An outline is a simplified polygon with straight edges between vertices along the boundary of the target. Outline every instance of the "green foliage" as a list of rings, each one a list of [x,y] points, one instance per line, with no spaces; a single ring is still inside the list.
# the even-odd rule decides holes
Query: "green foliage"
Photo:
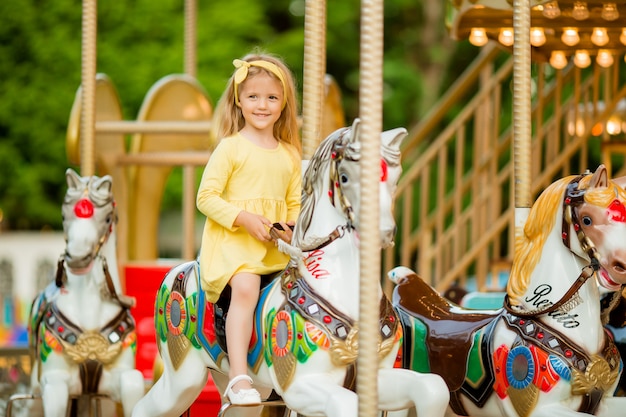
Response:
[[[60,205],[66,188],[64,174],[68,164],[65,147],[67,123],[81,76],[82,2],[78,0],[58,0],[51,2],[21,0],[17,1],[0,1],[0,74],[2,97],[0,103],[0,228],[31,230],[61,227]],[[125,119],[135,119],[147,91],[162,77],[184,71],[184,1],[179,0],[98,1],[97,42],[97,71],[107,74],[116,86],[121,100]],[[232,60],[246,54],[256,47],[283,57],[292,69],[301,89],[302,81],[305,0],[252,1],[248,0],[211,1],[199,0],[197,19],[197,76],[215,105],[232,70]],[[420,3],[408,0],[398,0],[385,3],[385,30],[383,120],[385,129],[400,126],[411,127],[427,109],[429,97],[439,94],[440,86],[446,79],[445,71],[433,71],[439,79],[436,83],[423,80],[422,71],[434,66],[445,70],[457,46],[450,48],[436,40],[425,46],[426,33],[435,33],[448,44],[443,21],[427,22]],[[348,125],[358,115],[360,16],[361,3],[357,0],[327,1],[327,72],[333,75],[340,85]],[[164,206],[179,205],[180,181],[170,181]],[[469,50],[470,61],[476,50]],[[453,72],[459,70],[459,66],[451,66]]]

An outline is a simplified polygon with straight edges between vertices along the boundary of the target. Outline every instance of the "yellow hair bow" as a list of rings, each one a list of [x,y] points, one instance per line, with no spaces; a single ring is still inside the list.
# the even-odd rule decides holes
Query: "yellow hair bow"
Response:
[[[280,68],[275,64],[271,62],[262,60],[246,61],[236,59],[232,62],[236,69],[233,77],[234,85],[235,102],[239,107],[240,103],[238,93],[238,86],[247,78],[249,69],[252,66],[263,68],[275,75],[281,82],[283,89],[283,101],[281,111],[286,106],[286,86],[283,74]]]

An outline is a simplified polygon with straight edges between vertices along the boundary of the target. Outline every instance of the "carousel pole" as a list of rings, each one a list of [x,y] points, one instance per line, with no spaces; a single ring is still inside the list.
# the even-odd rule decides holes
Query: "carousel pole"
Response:
[[[302,116],[303,120],[302,131],[303,157],[306,161],[311,158],[319,144],[320,138],[322,112],[322,99],[324,92],[324,85],[323,81],[325,72],[326,50],[325,40],[326,26],[326,0],[307,0],[305,8],[304,37],[303,86],[303,99]]]
[[[81,77],[82,93],[82,107],[80,129],[80,136],[81,140],[80,147],[81,151],[80,166],[80,174],[83,176],[90,176],[95,174],[95,102],[96,80],[96,48],[97,26],[97,0],[83,0],[82,27]]]
[[[188,238],[183,239],[182,255],[186,259],[193,259],[195,256],[195,240],[193,237],[195,233],[195,218],[196,206],[195,202],[196,188],[196,167],[192,165],[184,165],[182,169],[183,171],[183,197],[182,205],[183,227],[183,236]],[[197,74],[197,0],[185,0],[184,19],[184,72],[195,79]]]
[[[197,26],[197,0],[185,0],[184,11],[184,73],[196,78],[197,72],[197,34],[196,30]]]
[[[378,415],[378,355],[377,348],[379,341],[379,309],[381,256],[379,219],[380,143],[380,136],[382,129],[382,74],[383,52],[383,0],[361,0],[361,17],[359,111],[361,120],[361,165],[360,254],[360,270],[361,276],[359,326],[357,369],[357,393],[359,397],[359,417],[374,417]]]
[[[517,238],[521,235],[532,204],[531,187],[531,173],[531,103],[530,84],[531,80],[530,37],[530,0],[514,0],[513,22],[514,26],[514,43],[513,47],[514,65],[514,102],[513,117],[514,121],[513,130],[514,142],[513,146],[515,209],[515,233]]]

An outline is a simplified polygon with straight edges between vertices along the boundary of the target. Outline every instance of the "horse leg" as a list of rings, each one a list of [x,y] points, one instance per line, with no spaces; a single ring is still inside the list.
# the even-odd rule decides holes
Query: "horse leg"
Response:
[[[358,399],[357,394],[341,386],[329,382],[329,374],[301,376],[295,379],[289,387],[283,394],[283,398],[288,408],[308,417],[356,417],[358,413]]]
[[[52,370],[46,372],[41,378],[41,389],[42,401],[45,417],[66,417],[69,395],[69,386],[70,376],[67,371],[57,370]]]
[[[120,401],[123,409],[124,417],[130,417],[133,409],[136,404],[144,395],[145,391],[145,387],[143,375],[139,370],[134,369],[132,370],[127,370],[119,373]]]
[[[174,368],[165,345],[161,350],[164,368],[162,374],[144,397],[133,407],[132,417],[150,417],[159,416],[178,417],[188,409],[199,395],[206,384],[208,376],[208,370],[199,350],[192,348],[188,351],[178,370]]]
[[[415,406],[417,417],[444,417],[449,401],[449,391],[443,379],[435,374],[421,374],[408,369],[384,368],[379,370],[378,377],[378,392],[380,409],[390,411],[408,409]]]
[[[626,408],[626,397],[610,397],[602,400],[597,412],[596,415],[600,417],[605,417],[623,415],[624,411]]]

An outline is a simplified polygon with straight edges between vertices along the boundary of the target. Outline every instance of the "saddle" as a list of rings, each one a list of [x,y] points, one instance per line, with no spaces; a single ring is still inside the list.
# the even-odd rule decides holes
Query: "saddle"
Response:
[[[425,336],[431,372],[438,374],[444,379],[450,391],[456,391],[461,388],[465,380],[467,359],[472,345],[474,334],[500,316],[502,310],[495,310],[491,312],[468,310],[464,309],[440,296],[434,289],[415,274],[411,274],[398,283],[393,294],[393,304],[406,313],[422,321],[428,329]]]

